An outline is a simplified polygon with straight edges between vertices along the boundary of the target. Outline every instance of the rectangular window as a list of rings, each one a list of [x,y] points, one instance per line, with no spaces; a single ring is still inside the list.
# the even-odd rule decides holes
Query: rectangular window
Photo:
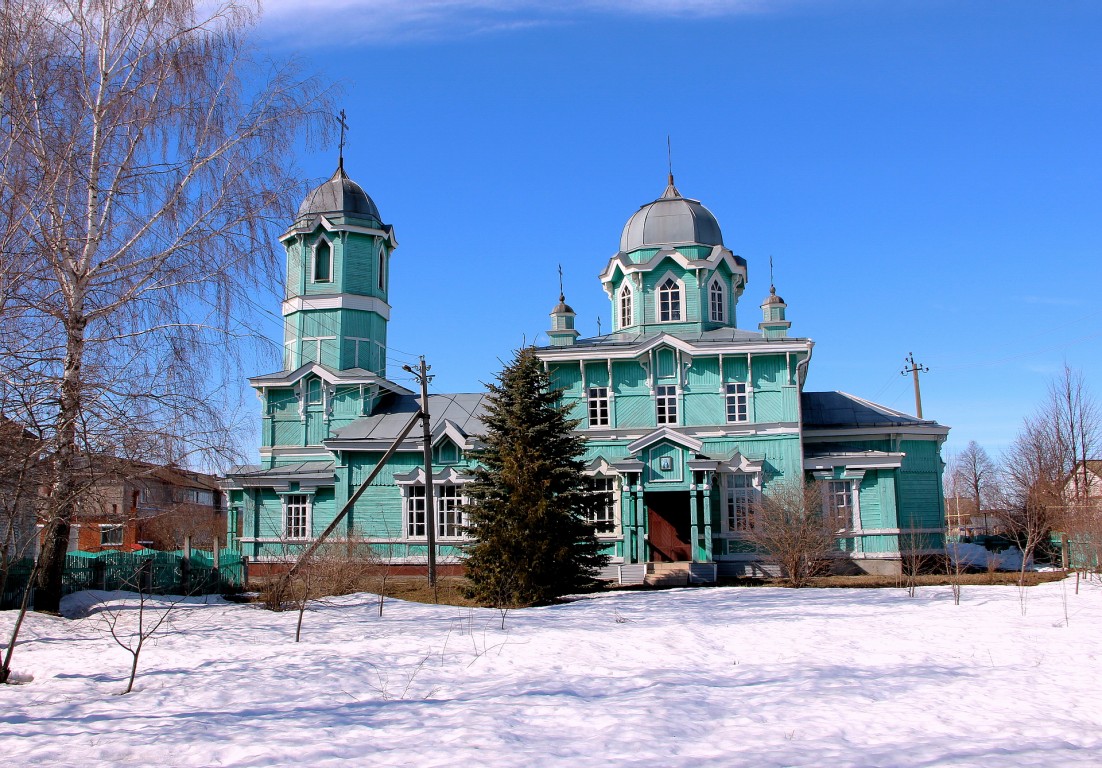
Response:
[[[591,520],[598,534],[615,532],[615,478],[594,478],[594,494],[601,500],[593,511]]]
[[[726,522],[728,532],[742,532],[750,530],[753,526],[753,506],[756,496],[756,489],[753,484],[753,475],[743,474],[735,474],[727,476]]]
[[[590,387],[588,390],[588,401],[589,427],[604,426],[609,426],[609,410],[608,387]]]
[[[124,529],[122,525],[101,525],[100,528],[101,539],[100,546],[121,546],[124,541]]]
[[[832,529],[840,531],[853,529],[853,504],[852,481],[827,481],[825,492],[827,497],[826,502],[828,516]]]
[[[308,525],[309,496],[304,494],[290,495],[284,497],[284,505],[285,509],[284,518],[284,536],[289,539],[304,539],[308,537],[309,530]]]
[[[461,495],[459,485],[447,484],[438,488],[437,506],[438,516],[438,537],[443,538],[457,538],[465,535],[465,521],[463,510],[466,499]]]
[[[744,383],[731,383],[726,385],[726,410],[728,423],[744,422],[748,421],[748,402],[747,385]]]
[[[408,486],[407,490],[406,503],[406,538],[423,538],[427,535],[426,528],[425,486]]]
[[[661,425],[666,424],[678,424],[677,403],[677,388],[673,385],[660,385],[655,387],[656,397],[656,414],[657,424]]]

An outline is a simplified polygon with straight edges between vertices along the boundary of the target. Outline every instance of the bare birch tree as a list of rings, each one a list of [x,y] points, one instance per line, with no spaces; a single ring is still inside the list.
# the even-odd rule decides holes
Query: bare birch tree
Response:
[[[962,452],[952,459],[950,471],[954,480],[953,486],[958,497],[962,493],[972,500],[972,513],[983,517],[985,534],[989,533],[986,510],[990,510],[990,503],[995,494],[995,489],[998,473],[998,469],[984,448],[975,441],[970,441]]]
[[[6,162],[0,172],[0,210],[10,218],[0,237],[7,265],[16,259],[28,268],[4,271],[2,307],[5,330],[34,341],[21,358],[29,371],[52,386],[51,399],[40,407],[51,415],[52,464],[36,608],[55,612],[58,608],[66,543],[79,495],[73,479],[79,456],[109,447],[149,459],[182,461],[202,450],[215,455],[233,448],[219,375],[210,376],[253,331],[234,314],[250,286],[278,281],[273,226],[286,218],[301,189],[290,156],[298,141],[311,138],[321,116],[331,112],[326,91],[292,65],[260,61],[246,36],[260,8],[246,0],[130,2],[126,0],[6,0],[0,7],[0,150]]]

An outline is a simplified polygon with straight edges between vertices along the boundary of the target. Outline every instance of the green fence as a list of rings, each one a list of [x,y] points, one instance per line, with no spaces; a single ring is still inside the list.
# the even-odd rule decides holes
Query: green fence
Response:
[[[164,552],[144,549],[133,553],[112,551],[97,553],[74,552],[67,555],[63,580],[63,595],[87,589],[111,591],[141,591],[154,594],[226,594],[240,591],[244,582],[244,564],[239,551],[224,549],[219,552],[219,567],[214,567],[213,553],[193,549],[190,558],[185,558],[182,551]],[[0,609],[18,608],[33,567],[33,560],[23,560],[12,564],[0,601]]]

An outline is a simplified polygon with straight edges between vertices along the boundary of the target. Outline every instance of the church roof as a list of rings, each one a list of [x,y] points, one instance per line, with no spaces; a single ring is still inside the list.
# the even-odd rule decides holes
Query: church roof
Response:
[[[331,178],[310,192],[303,201],[298,212],[298,217],[320,214],[351,214],[371,218],[381,222],[381,218],[376,205],[360,186],[349,178],[341,163]]]
[[[803,392],[801,396],[803,427],[815,429],[825,429],[855,427],[888,427],[895,426],[942,427],[936,421],[920,419],[904,413],[843,392],[834,391],[830,392]]]
[[[325,444],[351,441],[372,443],[393,442],[410,419],[419,409],[418,398],[412,395],[396,395],[382,403],[374,414],[360,418],[335,432]],[[463,435],[469,437],[481,435],[485,428],[481,418],[484,411],[485,393],[459,393],[455,394],[429,394],[430,429],[433,435],[438,435],[448,421]],[[421,430],[416,428],[407,441],[421,439]]]
[[[660,336],[669,336],[699,346],[705,347],[710,344],[721,345],[735,343],[757,343],[773,345],[792,342],[801,343],[802,339],[798,337],[788,337],[776,340],[766,339],[762,333],[730,327],[722,327],[706,331],[686,330],[671,331],[655,325],[642,332],[625,332],[619,331],[599,336],[579,339],[573,344],[567,347],[542,347],[538,349],[569,350],[586,347],[591,348],[610,349],[632,347],[647,343]]]
[[[626,253],[640,248],[680,244],[723,245],[722,235],[718,222],[712,213],[698,201],[682,197],[674,185],[671,173],[669,184],[661,197],[643,206],[629,219],[622,232],[620,251]]]

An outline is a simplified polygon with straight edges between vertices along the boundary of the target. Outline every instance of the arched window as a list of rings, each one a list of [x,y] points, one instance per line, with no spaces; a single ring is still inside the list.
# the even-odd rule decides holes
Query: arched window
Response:
[[[624,285],[621,290],[619,300],[619,316],[621,329],[633,325],[633,303],[632,292],[628,286]]]
[[[314,265],[313,276],[314,282],[331,282],[332,265],[331,250],[329,243],[322,238],[315,247],[314,252]]]
[[[659,311],[659,322],[666,322],[681,321],[681,304],[680,285],[670,276],[658,287]]]
[[[381,291],[385,289],[385,259],[386,253],[385,248],[380,246],[378,260],[378,286]]]
[[[724,286],[721,280],[717,277],[710,283],[709,292],[710,320],[714,322],[718,322],[722,323],[726,321],[726,298]]]

